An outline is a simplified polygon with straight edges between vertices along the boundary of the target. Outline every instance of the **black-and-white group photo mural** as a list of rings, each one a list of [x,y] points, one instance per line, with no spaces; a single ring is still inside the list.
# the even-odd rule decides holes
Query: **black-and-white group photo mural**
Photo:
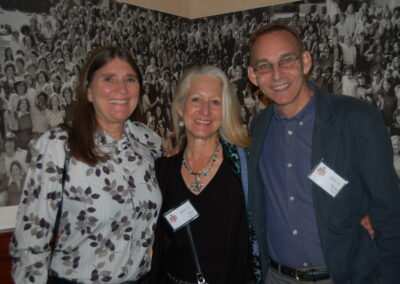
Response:
[[[176,84],[186,68],[192,65],[207,63],[216,65],[226,72],[239,98],[244,128],[248,131],[252,117],[271,102],[246,79],[249,34],[262,25],[274,22],[288,23],[299,32],[304,40],[304,45],[312,54],[314,66],[309,79],[328,92],[352,96],[371,104],[380,110],[392,138],[395,168],[400,175],[400,77],[399,69],[400,43],[400,5],[394,0],[345,1],[337,0],[302,1],[191,20],[110,0],[62,0],[20,1],[0,0],[0,206],[11,206],[19,203],[25,176],[30,160],[30,147],[40,135],[51,128],[70,122],[74,109],[74,96],[78,73],[85,59],[94,48],[105,45],[120,45],[130,50],[137,60],[144,79],[142,99],[143,107],[142,120],[163,138],[162,148],[166,152],[175,146],[172,129],[170,105]]]

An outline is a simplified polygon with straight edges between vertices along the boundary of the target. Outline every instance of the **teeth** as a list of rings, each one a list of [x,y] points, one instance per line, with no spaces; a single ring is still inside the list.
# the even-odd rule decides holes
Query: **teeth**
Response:
[[[126,104],[127,102],[127,100],[110,100],[110,103],[117,104]]]
[[[272,89],[277,90],[282,90],[288,87],[290,85],[288,84],[285,84],[281,85],[272,87]]]
[[[194,120],[198,123],[203,124],[209,124],[212,122],[210,121],[198,120]]]

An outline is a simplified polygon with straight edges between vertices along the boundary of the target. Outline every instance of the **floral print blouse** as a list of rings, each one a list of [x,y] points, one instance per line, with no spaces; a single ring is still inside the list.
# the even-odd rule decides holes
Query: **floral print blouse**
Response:
[[[10,252],[13,259],[13,276],[16,283],[46,283],[48,272],[52,275],[82,283],[118,283],[137,280],[151,269],[151,248],[153,243],[155,227],[161,204],[161,195],[154,171],[154,161],[160,154],[161,138],[142,123],[126,121],[123,137],[117,142],[105,132],[98,130],[95,140],[96,145],[105,153],[109,153],[109,158],[92,167],[71,157],[68,168],[63,196],[61,197],[62,170],[64,166],[65,154],[64,148],[67,137],[67,132],[59,128],[49,130],[37,142],[32,149],[32,159],[23,190],[14,235],[10,244]],[[62,210],[57,243],[50,263],[52,232],[55,224],[58,207],[62,200]]]

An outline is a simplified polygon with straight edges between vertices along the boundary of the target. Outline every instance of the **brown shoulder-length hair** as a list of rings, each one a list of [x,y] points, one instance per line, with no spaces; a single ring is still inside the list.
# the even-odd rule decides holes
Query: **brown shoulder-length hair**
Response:
[[[129,51],[121,47],[113,46],[106,46],[95,49],[87,60],[80,72],[78,85],[76,91],[76,99],[72,123],[70,126],[64,125],[64,129],[68,130],[68,145],[71,156],[87,164],[92,166],[100,162],[106,155],[99,150],[96,146],[94,137],[98,127],[95,115],[95,111],[92,103],[88,101],[87,95],[88,89],[97,71],[113,59],[117,58],[128,63],[132,68],[136,74],[138,79],[140,88],[138,105],[129,119],[133,120],[139,117],[141,110],[142,78],[140,71],[136,62],[133,58]]]

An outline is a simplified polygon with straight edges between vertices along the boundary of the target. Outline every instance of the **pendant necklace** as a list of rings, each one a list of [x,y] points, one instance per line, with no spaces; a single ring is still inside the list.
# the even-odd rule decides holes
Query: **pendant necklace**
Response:
[[[192,169],[187,161],[186,153],[184,153],[182,163],[188,172],[189,174],[194,175],[194,180],[192,184],[191,183],[190,188],[193,192],[200,193],[203,189],[205,184],[201,183],[200,178],[207,175],[209,171],[214,165],[221,147],[222,148],[220,143],[219,142],[213,154],[207,162],[204,168],[200,171],[195,171]]]

